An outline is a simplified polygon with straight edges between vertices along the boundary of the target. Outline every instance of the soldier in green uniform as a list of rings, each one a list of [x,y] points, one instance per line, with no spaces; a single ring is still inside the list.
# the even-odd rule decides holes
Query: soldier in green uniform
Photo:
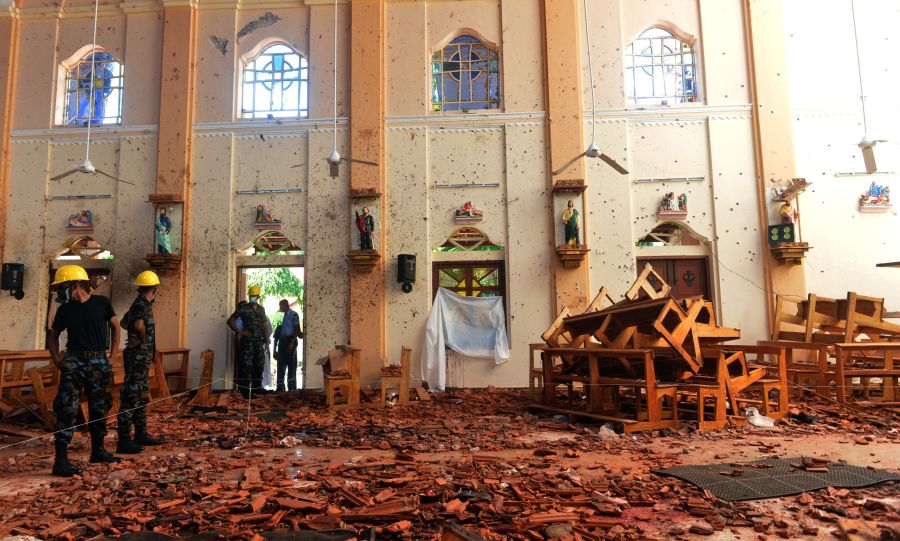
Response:
[[[152,307],[156,294],[157,287],[160,283],[158,276],[153,271],[144,271],[138,275],[135,284],[138,288],[138,295],[122,321],[122,327],[127,333],[126,348],[123,353],[125,373],[124,382],[120,390],[120,410],[118,414],[118,443],[116,452],[126,454],[135,454],[141,452],[145,446],[161,445],[162,440],[154,438],[147,433],[146,408],[150,398],[149,379],[149,371],[155,357],[155,328]],[[130,435],[134,425],[134,438]]]
[[[268,341],[268,335],[265,311],[258,303],[261,290],[259,286],[254,285],[248,289],[248,304],[239,304],[237,310],[227,319],[227,326],[236,333],[238,341],[237,354],[237,373],[236,383],[241,394],[246,398],[261,394],[262,388],[262,377],[265,364],[265,352]],[[240,319],[240,328],[236,323]]]
[[[104,449],[104,440],[107,430],[106,416],[111,403],[112,368],[109,359],[115,356],[119,340],[119,324],[108,297],[93,295],[89,278],[85,270],[78,265],[64,265],[57,270],[52,286],[56,288],[57,301],[61,303],[47,336],[47,344],[53,364],[60,369],[59,386],[53,404],[56,421],[54,434],[56,452],[51,474],[63,477],[70,477],[83,471],[69,463],[67,449],[73,435],[79,409],[79,400],[83,389],[87,397],[89,413],[88,429],[91,436],[90,463],[118,462],[122,461]],[[68,339],[65,352],[61,356],[59,338],[63,331],[67,332]],[[109,343],[109,328],[112,328],[112,341]],[[109,357],[106,351],[108,342],[110,346]]]

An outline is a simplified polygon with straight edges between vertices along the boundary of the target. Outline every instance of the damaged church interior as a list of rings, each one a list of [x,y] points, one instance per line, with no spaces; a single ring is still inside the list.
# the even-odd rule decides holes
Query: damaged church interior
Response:
[[[0,540],[436,540],[834,539],[857,541],[900,539],[900,238],[900,219],[890,197],[900,177],[900,63],[900,2],[880,0],[0,0]]]

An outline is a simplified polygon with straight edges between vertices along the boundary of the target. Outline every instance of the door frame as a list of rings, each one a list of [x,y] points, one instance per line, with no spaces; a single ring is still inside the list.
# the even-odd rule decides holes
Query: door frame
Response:
[[[242,271],[246,269],[281,268],[300,268],[304,269],[303,310],[303,331],[305,337],[307,324],[306,316],[307,280],[307,267],[304,259],[302,263],[278,263],[270,261],[253,264],[245,260],[235,264],[235,285],[234,310],[240,301],[247,299],[247,284]],[[302,361],[301,366],[301,377],[305,388],[307,377],[307,341],[304,337],[302,341],[303,346],[298,363]],[[237,339],[232,335],[231,346],[232,378],[237,378]]]

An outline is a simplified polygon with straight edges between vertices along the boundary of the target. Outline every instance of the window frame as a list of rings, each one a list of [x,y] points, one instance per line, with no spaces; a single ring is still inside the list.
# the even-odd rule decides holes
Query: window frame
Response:
[[[67,123],[67,116],[69,101],[71,74],[83,63],[89,63],[88,58],[93,54],[108,54],[112,60],[107,62],[115,62],[118,66],[119,74],[113,75],[112,79],[119,79],[119,85],[112,87],[111,95],[114,91],[118,91],[118,115],[114,117],[102,117],[100,123],[92,125],[92,129],[118,127],[124,124],[125,103],[124,62],[117,56],[98,44],[89,44],[82,47],[69,57],[63,60],[58,64],[56,86],[54,114],[54,125],[61,128],[70,129],[87,129],[87,123],[79,124],[75,122]],[[106,122],[106,118],[111,118],[115,121]],[[109,95],[104,98],[104,102],[108,101]]]
[[[310,81],[310,75],[311,69],[308,55],[286,40],[278,38],[270,38],[262,41],[249,51],[240,57],[236,81],[234,115],[236,121],[283,121],[297,120],[309,118],[311,108],[310,99],[311,94]],[[299,57],[299,65],[293,71],[297,71],[298,79],[290,79],[298,84],[298,100],[296,114],[275,116],[276,111],[257,112],[255,109],[246,113],[243,107],[245,94],[245,81],[247,69],[271,48],[276,46],[283,46]],[[256,85],[263,84],[261,80],[254,80],[249,85]],[[303,103],[303,97],[302,93],[305,88],[305,109],[300,107]],[[261,70],[255,71],[262,74]],[[267,116],[256,116],[261,114]]]
[[[504,309],[505,311],[506,290],[507,284],[506,277],[505,260],[450,261],[445,260],[443,261],[432,261],[432,302],[436,296],[440,284],[440,278],[442,269],[458,268],[465,270],[466,292],[470,293],[478,290],[497,291],[503,299]],[[497,267],[498,285],[495,287],[485,288],[479,287],[470,289],[471,283],[475,280],[470,279],[474,268],[489,268],[491,267]],[[468,294],[464,297],[480,298],[475,296]],[[457,288],[444,288],[453,291],[457,291]]]
[[[644,28],[623,46],[623,86],[625,105],[629,108],[664,108],[702,106],[705,102],[702,81],[702,64],[698,38],[683,31],[675,25],[667,21],[659,21]],[[634,71],[642,68],[668,65],[651,63],[641,67],[628,59],[634,57],[634,43],[641,39],[668,39],[657,37],[641,38],[644,34],[655,29],[664,31],[674,39],[690,47],[692,60],[693,86],[693,100],[689,101],[686,96],[673,95],[659,96],[638,96],[635,84]],[[632,79],[632,87],[635,92],[635,96],[630,96],[628,92],[628,78]],[[682,63],[677,65],[683,67],[688,65],[683,63],[683,52],[672,53],[682,57]],[[668,103],[654,103],[642,100],[660,100]],[[630,47],[633,54],[627,54]]]
[[[449,35],[430,51],[427,60],[428,69],[427,90],[427,96],[426,101],[429,113],[433,115],[458,114],[489,114],[503,112],[504,106],[503,54],[501,48],[498,44],[487,39],[480,33],[470,28],[463,28]],[[498,93],[498,98],[496,102],[496,107],[476,108],[463,108],[461,104],[472,103],[494,103],[489,100],[484,100],[463,102],[459,101],[449,102],[442,100],[440,110],[434,109],[437,104],[433,101],[434,95],[433,90],[435,54],[439,53],[443,54],[444,49],[452,45],[454,40],[466,36],[479,40],[477,44],[483,47],[496,56]],[[447,103],[452,103],[461,105],[458,109],[448,110],[443,106]],[[486,92],[489,94],[489,82]]]

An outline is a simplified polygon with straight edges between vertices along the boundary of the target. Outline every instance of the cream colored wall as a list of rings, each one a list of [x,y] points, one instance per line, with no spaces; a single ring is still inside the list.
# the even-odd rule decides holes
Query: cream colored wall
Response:
[[[48,293],[50,258],[61,250],[71,234],[65,230],[68,214],[90,208],[94,219],[93,238],[115,255],[115,260],[88,262],[85,266],[111,268],[113,277],[112,296],[116,312],[124,313],[134,296],[133,279],[144,267],[143,256],[152,249],[152,208],[145,202],[155,185],[155,124],[158,108],[159,60],[146,53],[146,47],[160,39],[161,23],[155,14],[140,12],[126,14],[102,8],[97,43],[125,64],[125,80],[129,91],[123,102],[123,126],[94,128],[91,158],[96,167],[133,183],[129,185],[98,176],[73,175],[55,183],[47,179],[72,168],[85,157],[84,128],[57,128],[53,109],[58,106],[56,90],[59,64],[90,42],[91,20],[79,6],[71,6],[73,14],[57,20],[27,17],[22,19],[19,72],[11,139],[11,157],[8,216],[0,218],[7,221],[5,259],[26,264],[25,300],[19,301],[0,295],[0,325],[12,331],[0,334],[0,347],[29,349],[43,346]],[[54,196],[109,195],[107,199],[49,200]]]
[[[885,297],[888,310],[897,310],[900,305],[900,270],[889,268],[875,268],[876,263],[900,260],[900,220],[897,201],[900,188],[900,146],[888,143],[877,144],[875,151],[879,170],[896,173],[879,175],[835,176],[840,173],[865,171],[858,144],[864,133],[850,1],[840,0],[825,3],[798,0],[785,5],[787,56],[790,79],[798,176],[805,177],[814,184],[800,197],[802,236],[813,247],[807,254],[806,266],[807,286],[810,292],[829,297],[845,297],[848,290],[871,296]],[[900,82],[900,68],[884,56],[884,51],[893,50],[900,44],[896,29],[900,23],[900,14],[893,3],[856,1],[856,13],[864,90],[867,97],[867,115],[869,132],[874,138],[900,142],[900,112],[894,90]],[[891,187],[894,210],[888,213],[868,214],[858,212],[858,200],[872,181]],[[826,39],[831,52],[827,55],[811,54],[820,50]],[[778,207],[772,204],[769,215],[774,217]],[[812,8],[818,13],[814,19],[807,16]]]

